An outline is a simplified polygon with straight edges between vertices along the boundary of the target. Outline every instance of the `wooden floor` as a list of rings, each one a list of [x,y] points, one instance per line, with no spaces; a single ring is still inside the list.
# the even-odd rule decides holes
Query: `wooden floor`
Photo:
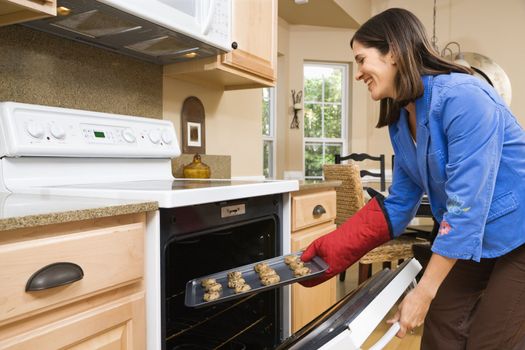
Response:
[[[419,327],[418,329],[414,330],[414,334],[409,334],[405,337],[403,339],[395,338],[383,349],[388,350],[420,350],[420,344],[423,327]],[[358,274],[357,267],[357,263],[347,270],[345,282],[338,281],[337,295],[338,299],[342,297],[357,287],[357,278]],[[362,349],[369,349],[375,342],[381,338],[390,327],[390,325],[385,322],[394,315],[397,305],[395,305],[388,315],[380,323],[376,329],[362,346]],[[373,265],[373,273],[374,273],[380,270],[381,266],[380,264]]]

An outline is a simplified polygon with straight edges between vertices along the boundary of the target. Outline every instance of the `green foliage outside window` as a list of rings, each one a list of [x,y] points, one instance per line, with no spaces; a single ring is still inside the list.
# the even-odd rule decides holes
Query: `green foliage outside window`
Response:
[[[343,108],[343,76],[345,69],[339,65],[305,64],[304,69],[304,126],[305,148],[305,177],[322,177],[322,163],[333,163],[335,159],[335,154],[341,154],[343,147]]]

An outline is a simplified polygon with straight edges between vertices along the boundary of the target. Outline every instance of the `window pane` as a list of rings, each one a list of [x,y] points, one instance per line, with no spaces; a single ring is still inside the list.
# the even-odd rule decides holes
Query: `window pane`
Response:
[[[270,93],[268,88],[264,88],[263,90],[262,88],[263,93],[262,110],[262,134],[266,136],[270,136],[271,131],[270,112]]]
[[[269,178],[273,177],[273,167],[272,169],[273,161],[273,141],[264,141],[263,148],[263,174],[265,178]]]
[[[325,133],[324,138],[341,138],[342,132],[341,128],[342,126],[341,105],[325,105],[324,110],[324,120],[325,124],[324,131]]]
[[[322,151],[322,144],[307,143],[305,146],[305,177],[318,176],[322,176],[322,166],[323,162]]]
[[[304,65],[304,102],[318,102],[322,101],[322,87],[325,74],[330,74],[331,68],[323,67],[312,65]]]
[[[342,102],[342,82],[343,68],[332,68],[330,74],[325,75],[325,89],[324,102]]]
[[[304,137],[321,137],[322,133],[322,121],[321,106],[317,104],[304,104]]]
[[[326,144],[325,149],[325,159],[324,163],[333,164],[335,163],[335,154],[337,154],[341,155],[342,149],[342,143],[339,143],[335,144]]]

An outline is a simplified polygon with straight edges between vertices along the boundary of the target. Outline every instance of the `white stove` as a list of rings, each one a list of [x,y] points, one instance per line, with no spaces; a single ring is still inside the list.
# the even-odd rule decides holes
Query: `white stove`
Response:
[[[298,181],[185,180],[172,178],[171,159],[181,154],[173,124],[169,121],[9,102],[0,103],[0,192],[56,195],[157,201],[160,208],[172,208],[283,193],[282,228],[282,253],[290,252],[289,192],[298,190]],[[147,339],[148,349],[160,349],[160,298],[157,292],[160,288],[160,220],[158,211],[149,214],[147,221],[146,248],[147,322]],[[289,309],[289,295],[286,291],[284,306]],[[285,312],[286,321],[285,327],[289,328],[289,313]]]
[[[147,219],[145,272],[146,282],[147,348],[151,350],[163,349],[163,300],[159,292],[164,291],[161,280],[163,255],[161,251],[164,214],[165,211],[183,213],[190,208],[209,208],[210,203],[233,203],[235,208],[229,211],[227,220],[233,220],[232,215],[242,215],[250,209],[250,200],[268,199],[267,195],[278,196],[280,215],[278,221],[278,254],[290,253],[290,199],[289,192],[298,190],[298,181],[185,180],[173,178],[171,171],[171,158],[181,155],[173,123],[168,121],[60,108],[6,102],[0,104],[0,193],[30,194],[155,201],[159,203],[160,210],[148,213]],[[353,322],[344,324],[335,337],[322,345],[322,349],[357,349],[380,321],[410,283],[421,267],[415,260],[408,264],[390,281],[381,284],[381,294],[374,285],[367,288],[375,291],[372,299],[360,300],[366,306],[358,312],[352,311]],[[290,335],[290,298],[289,287],[284,287],[279,295],[282,307],[281,323],[283,340]],[[394,327],[377,349],[381,348],[397,332]],[[318,337],[313,334],[312,350],[320,348]],[[328,333],[332,333],[331,320],[326,328]],[[250,216],[257,210],[252,207]]]

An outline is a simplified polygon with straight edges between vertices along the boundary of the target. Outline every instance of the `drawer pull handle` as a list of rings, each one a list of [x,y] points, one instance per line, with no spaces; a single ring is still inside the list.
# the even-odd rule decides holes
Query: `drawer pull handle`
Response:
[[[322,205],[316,205],[313,210],[313,215],[314,217],[318,217],[326,213],[326,211]]]
[[[69,284],[82,279],[84,275],[82,268],[76,264],[68,262],[61,262],[48,265],[35,272],[29,279],[26,285],[25,292],[45,290],[51,288]]]

